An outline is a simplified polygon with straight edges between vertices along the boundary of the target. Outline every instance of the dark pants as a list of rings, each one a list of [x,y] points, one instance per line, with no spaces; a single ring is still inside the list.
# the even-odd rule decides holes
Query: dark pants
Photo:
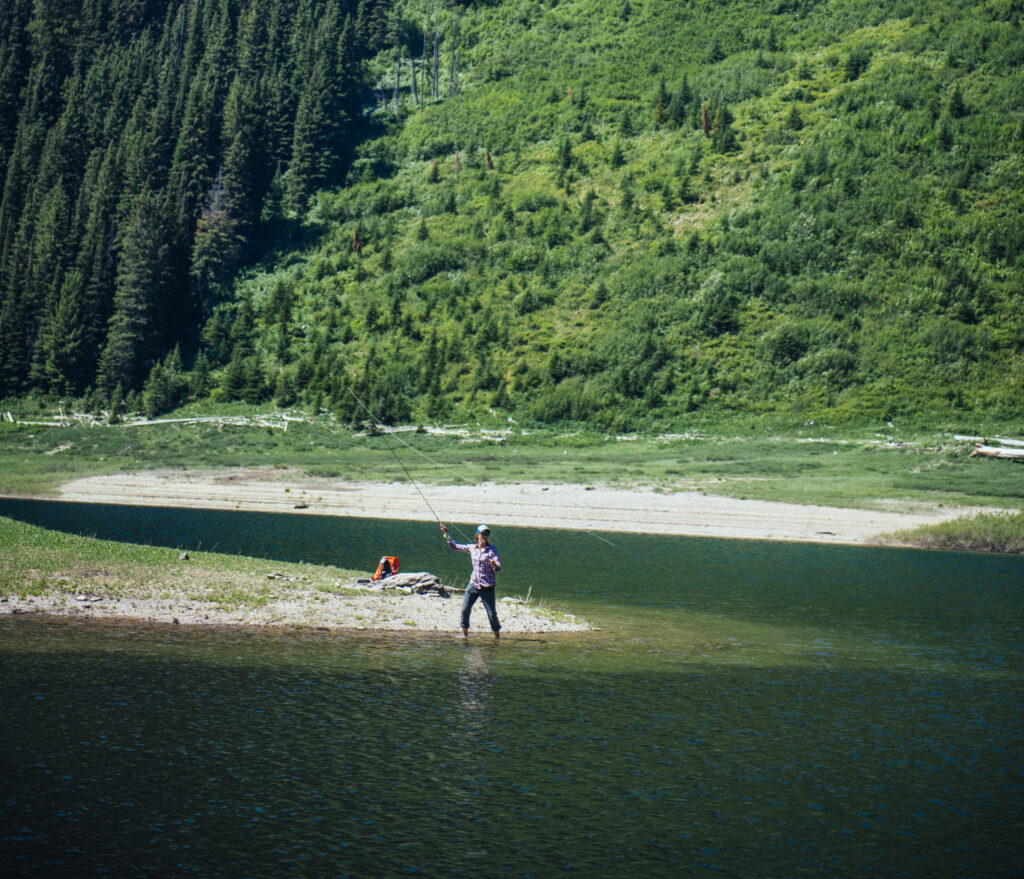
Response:
[[[501,628],[496,609],[495,588],[485,588],[478,591],[470,585],[465,589],[461,620],[461,626],[465,629],[469,629],[470,612],[478,597],[484,605],[492,631],[499,632]]]

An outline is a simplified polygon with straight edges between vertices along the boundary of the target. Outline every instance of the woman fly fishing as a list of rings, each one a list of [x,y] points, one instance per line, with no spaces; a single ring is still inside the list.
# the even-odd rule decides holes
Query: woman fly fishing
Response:
[[[464,594],[461,623],[463,637],[468,637],[468,633],[471,610],[478,598],[483,602],[490,626],[496,639],[500,638],[501,625],[496,612],[495,586],[496,582],[495,573],[502,569],[495,547],[489,543],[490,529],[485,525],[478,525],[474,544],[457,544],[449,534],[445,525],[439,522],[441,531],[450,548],[454,551],[470,553],[472,561],[472,573]]]

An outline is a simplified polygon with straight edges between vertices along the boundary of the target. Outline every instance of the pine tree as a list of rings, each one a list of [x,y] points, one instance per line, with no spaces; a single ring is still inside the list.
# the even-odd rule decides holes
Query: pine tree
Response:
[[[342,27],[337,20],[336,11],[330,11],[319,23],[308,64],[308,75],[303,82],[296,112],[287,185],[287,204],[292,210],[303,211],[312,192],[324,186],[337,171],[345,145],[345,130],[348,125],[352,96],[351,78],[359,72],[353,54],[351,33],[352,26],[347,20]]]
[[[623,110],[620,119],[619,130],[619,134],[624,137],[631,137],[634,132],[632,116],[628,108]]]
[[[685,74],[679,87],[674,91],[667,107],[666,114],[668,121],[677,126],[683,126],[686,122],[689,112],[689,108],[693,98]]]
[[[224,293],[224,284],[240,253],[242,240],[238,232],[238,223],[233,217],[228,207],[223,178],[223,174],[218,174],[209,193],[201,215],[197,222],[191,261],[191,275],[194,287],[194,302],[203,314],[209,316],[216,302]]]
[[[117,273],[113,313],[110,319],[107,340],[100,359],[98,380],[101,386],[108,390],[119,384],[127,388],[135,388],[152,365],[155,345],[158,341],[156,321],[157,306],[164,283],[168,248],[166,231],[161,222],[153,194],[144,189],[137,198],[122,243],[122,257]]]
[[[41,329],[38,346],[41,360],[40,378],[46,389],[59,394],[78,393],[91,380],[94,365],[88,357],[87,343],[85,284],[81,273],[73,268],[65,277],[55,306],[47,316]]]
[[[658,90],[655,101],[653,119],[655,125],[660,126],[664,124],[667,118],[668,102],[665,81],[663,77],[659,82]]]
[[[21,94],[27,80],[30,67],[29,33],[26,27],[32,14],[33,0],[18,0],[4,4],[2,19],[0,23],[0,149],[8,152],[12,151],[19,127],[19,109],[21,105]]]
[[[224,371],[221,381],[221,389],[225,398],[230,401],[242,399],[246,388],[247,377],[245,361],[242,356],[233,356]]]
[[[223,198],[227,209],[243,231],[251,227],[255,221],[263,200],[269,188],[272,177],[259,169],[267,167],[268,155],[265,145],[256,85],[252,81],[244,82],[241,77],[236,77],[230,89],[225,107],[221,143],[227,146],[222,167]]]
[[[82,212],[87,213],[74,266],[82,275],[84,286],[84,299],[82,317],[83,335],[81,361],[90,381],[94,381],[99,355],[105,336],[113,298],[115,281],[115,215],[120,185],[120,154],[116,144],[111,144],[105,151],[94,187],[86,178],[79,197]]]
[[[724,153],[735,151],[739,146],[731,125],[733,117],[727,106],[723,104],[717,107],[712,128],[712,145],[715,152]]]
[[[179,347],[176,345],[164,360],[154,364],[145,385],[142,396],[144,414],[150,418],[179,406],[189,388],[188,381],[183,373]]]
[[[616,140],[611,159],[611,167],[616,169],[623,166],[625,159],[621,141]]]
[[[571,168],[573,157],[572,146],[568,134],[562,138],[559,144],[557,155],[557,167],[564,170]]]
[[[41,387],[46,384],[45,365],[46,354],[41,347],[42,336],[37,334],[41,323],[54,320],[64,275],[70,263],[68,232],[70,223],[70,207],[60,178],[41,204],[38,219],[34,226],[31,247],[31,260],[27,274],[26,303],[29,332],[33,338],[29,378],[34,386]]]
[[[964,118],[968,111],[959,84],[955,85],[949,101],[949,115],[954,119]]]

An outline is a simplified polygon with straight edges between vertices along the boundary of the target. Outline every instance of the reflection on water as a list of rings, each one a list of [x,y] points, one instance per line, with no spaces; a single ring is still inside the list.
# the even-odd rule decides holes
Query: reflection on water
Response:
[[[492,684],[488,654],[493,654],[493,648],[465,645],[465,661],[459,673],[459,692],[460,720],[462,728],[467,731],[467,743],[475,740],[489,719],[488,706]]]
[[[738,876],[1008,876],[1021,874],[1021,559],[613,535],[632,554],[655,553],[680,573],[679,581],[639,582],[632,558],[601,557],[582,536],[503,529],[503,590],[535,592],[600,620],[601,634],[460,642],[457,638],[136,627],[0,617],[0,865],[16,875],[311,875],[545,876],[555,874],[675,876],[710,872]],[[436,534],[421,544],[412,525],[302,519],[302,541],[318,529],[322,550],[344,565],[372,546],[371,558],[412,532],[403,550],[411,567],[433,567]],[[273,545],[291,518],[218,515],[203,526]],[[163,519],[108,509],[95,513],[112,529],[161,535]],[[183,510],[175,533],[209,541]],[[570,574],[558,560],[568,552],[581,561]]]

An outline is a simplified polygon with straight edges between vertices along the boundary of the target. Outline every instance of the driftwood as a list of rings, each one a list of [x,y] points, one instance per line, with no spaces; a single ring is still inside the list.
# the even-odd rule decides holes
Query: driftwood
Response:
[[[1014,460],[1024,463],[1024,449],[994,447],[986,445],[978,445],[971,454],[970,457],[985,457]]]
[[[995,443],[1001,446],[1006,446],[1018,448],[1024,448],[1024,440],[1018,440],[1005,438],[962,435],[954,435],[953,440],[967,442],[974,442],[980,445],[988,445],[991,443]]]

